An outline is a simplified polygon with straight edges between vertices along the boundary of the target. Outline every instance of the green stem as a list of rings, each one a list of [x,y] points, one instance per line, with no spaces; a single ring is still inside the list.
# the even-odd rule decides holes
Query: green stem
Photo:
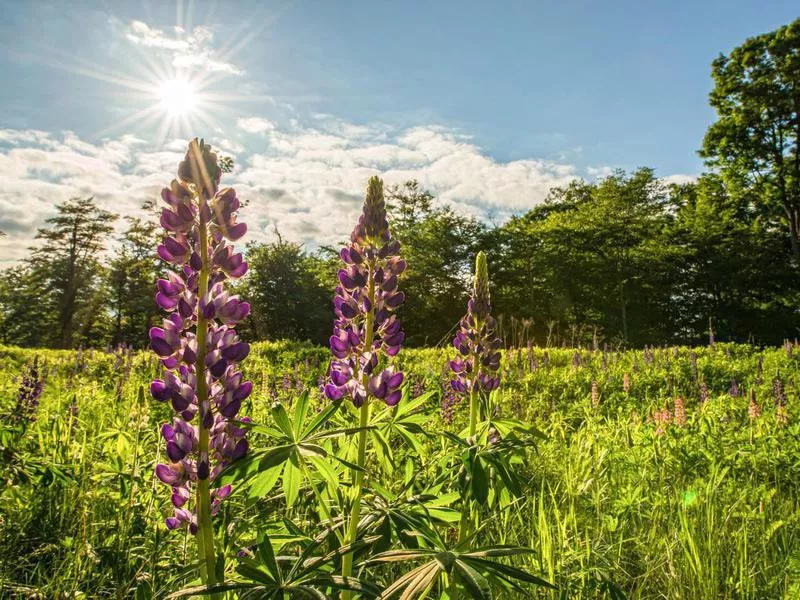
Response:
[[[353,469],[351,476],[355,490],[355,495],[348,524],[348,528],[345,543],[350,545],[356,541],[358,525],[360,518],[362,489],[364,473],[363,469],[366,461],[367,429],[369,425],[369,415],[370,411],[369,396],[367,392],[367,397],[360,409],[360,413],[357,466],[361,469]],[[368,274],[368,296],[370,309],[366,316],[364,350],[371,351],[374,336],[373,328],[374,322],[375,287],[373,274],[374,270],[374,262],[369,265]],[[350,577],[352,573],[353,553],[348,553],[342,557],[342,577]],[[348,590],[343,590],[341,596],[341,600],[350,600],[352,592]],[[366,391],[368,388],[369,376],[365,373],[362,378],[362,385]]]
[[[472,437],[476,435],[478,418],[478,395],[471,389],[470,396],[470,414],[469,437]],[[473,383],[474,386],[474,380]]]
[[[469,438],[474,438],[477,432],[477,428],[480,398],[476,390],[478,380],[479,368],[477,356],[475,358],[474,371],[470,389],[469,401],[470,411]],[[459,525],[459,531],[458,542],[462,543],[470,533],[470,524],[472,520],[473,506],[473,501],[469,496],[469,490],[463,499],[461,517]]]
[[[198,288],[198,304],[196,336],[198,349],[195,365],[198,407],[208,402],[208,393],[205,372],[207,322],[200,309],[200,300],[206,296],[208,289],[209,275],[208,242],[206,224],[201,212],[199,227],[199,242],[202,267],[199,275]],[[198,558],[201,564],[201,578],[205,584],[211,586],[217,584],[213,532],[210,509],[210,490],[208,478],[197,481],[196,503],[198,531],[196,536],[198,547]],[[203,410],[199,415],[199,456],[209,461],[209,432],[203,424]],[[198,193],[198,204],[205,202],[202,193]]]

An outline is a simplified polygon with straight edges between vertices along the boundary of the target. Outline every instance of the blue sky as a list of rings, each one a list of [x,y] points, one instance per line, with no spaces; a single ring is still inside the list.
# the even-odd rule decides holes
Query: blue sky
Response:
[[[288,237],[312,244],[345,237],[365,179],[376,171],[393,183],[415,176],[446,201],[474,215],[500,220],[540,202],[549,188],[575,177],[598,177],[617,167],[652,166],[660,176],[695,176],[703,167],[695,152],[713,115],[708,103],[710,61],[750,36],[776,28],[798,17],[797,2],[382,2],[302,0],[277,2],[136,1],[128,2],[18,2],[0,2],[5,19],[0,24],[0,167],[8,175],[0,185],[0,227],[11,235],[0,243],[0,261],[13,260],[22,240],[27,242],[58,200],[88,192],[127,215],[169,179],[184,137],[201,134],[235,157],[237,168],[231,180],[250,201],[253,239],[268,239],[275,225]],[[195,107],[170,113],[159,91],[171,79],[192,81]]]

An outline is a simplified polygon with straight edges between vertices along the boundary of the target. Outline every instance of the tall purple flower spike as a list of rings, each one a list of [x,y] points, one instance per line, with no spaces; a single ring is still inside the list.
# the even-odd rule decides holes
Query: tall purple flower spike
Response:
[[[235,219],[240,204],[232,187],[218,190],[221,173],[216,155],[203,141],[192,140],[184,162],[179,163],[178,178],[161,192],[165,204],[160,221],[167,234],[158,249],[159,256],[177,269],[158,281],[155,300],[159,307],[168,313],[161,326],[150,329],[150,345],[164,366],[163,376],[150,384],[151,395],[158,401],[169,402],[176,413],[171,424],[163,424],[161,431],[169,463],[156,465],[157,478],[170,487],[174,514],[165,521],[169,529],[188,527],[193,534],[198,532],[198,505],[201,495],[194,496],[200,481],[208,480],[209,513],[215,515],[222,500],[230,494],[231,486],[213,487],[214,480],[224,467],[247,452],[248,444],[241,423],[250,419],[237,416],[242,403],[252,391],[252,382],[244,381],[237,364],[249,354],[249,345],[239,340],[233,327],[250,313],[250,305],[225,291],[226,281],[244,276],[248,265],[229,243],[243,237],[247,227]]]
[[[339,284],[336,288],[334,300],[335,317],[333,334],[330,338],[331,360],[329,380],[324,389],[326,396],[333,401],[348,396],[358,408],[371,396],[392,407],[399,402],[404,375],[392,366],[382,367],[381,357],[392,358],[398,353],[405,336],[395,312],[404,300],[404,294],[398,290],[398,277],[406,268],[406,262],[399,257],[400,243],[390,235],[383,195],[383,183],[378,177],[372,177],[369,182],[361,216],[351,236],[351,242],[339,252],[344,266],[338,273]]]
[[[476,269],[473,292],[468,304],[467,314],[461,319],[453,344],[459,353],[458,357],[450,363],[450,368],[454,375],[450,385],[455,392],[469,396],[475,391],[492,391],[499,386],[500,349],[503,344],[496,331],[496,321],[491,315],[491,309],[487,261],[484,253],[480,251],[476,258]]]

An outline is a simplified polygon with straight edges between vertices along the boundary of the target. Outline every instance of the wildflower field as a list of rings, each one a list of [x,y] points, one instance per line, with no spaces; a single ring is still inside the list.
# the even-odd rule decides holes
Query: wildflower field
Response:
[[[740,598],[793,597],[800,593],[795,486],[797,479],[796,348],[788,341],[779,349],[717,344],[710,330],[708,347],[631,350],[515,347],[503,341],[490,304],[491,279],[486,253],[476,253],[471,295],[449,346],[402,350],[405,335],[397,310],[406,300],[401,283],[408,265],[388,222],[382,179],[369,178],[359,220],[339,255],[329,347],[287,343],[247,343],[235,329],[252,312],[250,302],[234,293],[249,264],[234,244],[247,232],[235,189],[219,185],[230,166],[203,141],[194,139],[162,199],[160,258],[170,268],[155,284],[154,302],[162,312],[161,326],[150,327],[148,352],[130,349],[61,351],[2,348],[2,428],[0,432],[0,592],[9,597],[182,597],[302,599],[414,598]]]
[[[792,346],[764,350],[744,345],[717,344],[713,347],[623,351],[528,348],[505,350],[499,372],[504,385],[492,394],[493,446],[509,452],[503,437],[513,419],[535,426],[542,435],[510,459],[520,494],[501,484],[489,488],[486,502],[477,508],[482,545],[514,545],[532,549],[508,561],[553,584],[557,589],[524,584],[525,593],[494,585],[496,598],[792,598],[800,595],[800,532],[797,515],[798,490],[797,357]],[[154,474],[156,464],[168,462],[159,430],[173,411],[151,397],[147,387],[162,369],[152,352],[110,351],[37,351],[4,347],[0,349],[0,408],[5,415],[18,414],[17,396],[29,394],[32,360],[39,359],[33,378],[43,386],[38,403],[21,420],[3,417],[0,441],[2,449],[0,507],[0,589],[3,597],[163,597],[194,580],[195,542],[188,530],[168,532],[163,520],[172,514],[169,496]],[[459,523],[459,477],[442,477],[463,467],[455,437],[468,427],[469,409],[450,392],[446,366],[453,348],[401,351],[396,361],[407,377],[398,409],[383,408],[373,414],[377,444],[371,444],[366,459],[369,490],[363,509],[369,535],[391,537],[426,510],[445,541],[455,539]],[[339,462],[317,472],[305,461],[293,484],[288,467],[237,486],[216,517],[216,540],[230,573],[265,533],[276,553],[296,554],[295,548],[326,531],[326,520],[340,521],[332,478],[346,486],[349,468]],[[308,424],[330,403],[320,392],[329,361],[328,349],[289,343],[256,343],[241,369],[254,386],[241,411],[261,426],[249,432],[251,450],[279,446],[273,434],[284,414],[271,407],[280,402],[291,422],[303,406]],[[357,555],[357,575],[384,588],[411,568],[404,562],[365,564]],[[351,434],[318,442],[339,456],[353,455]],[[353,418],[345,410],[325,428],[343,427]],[[320,514],[320,503],[331,507],[331,515]]]

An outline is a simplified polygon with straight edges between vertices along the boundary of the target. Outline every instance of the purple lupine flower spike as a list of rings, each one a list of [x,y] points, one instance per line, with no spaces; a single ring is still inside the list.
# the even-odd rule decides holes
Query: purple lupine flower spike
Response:
[[[215,153],[201,141],[193,140],[178,170],[178,178],[161,192],[166,205],[160,218],[167,235],[158,249],[159,256],[174,266],[174,270],[158,281],[155,299],[159,307],[168,313],[161,326],[150,330],[150,345],[164,366],[163,376],[150,384],[151,395],[158,401],[170,403],[176,414],[171,423],[164,424],[161,430],[169,463],[156,465],[155,476],[170,487],[174,514],[165,521],[169,529],[188,528],[193,534],[198,532],[198,481],[209,480],[208,500],[210,515],[216,513],[222,500],[230,494],[230,486],[214,487],[214,480],[224,467],[247,452],[246,432],[239,424],[249,420],[237,416],[243,402],[252,391],[252,383],[244,380],[237,364],[249,354],[249,345],[239,340],[234,327],[249,314],[250,305],[225,291],[226,281],[244,275],[248,265],[228,242],[240,239],[247,227],[235,219],[240,203],[232,187],[217,191],[221,173]],[[197,384],[201,369],[203,385]]]
[[[335,318],[333,334],[330,338],[330,348],[333,355],[328,383],[324,387],[324,392],[329,399],[335,401],[348,396],[357,407],[362,405],[370,395],[393,407],[400,401],[403,375],[391,366],[383,367],[381,359],[394,357],[399,351],[405,336],[395,312],[404,300],[404,293],[398,290],[398,277],[406,270],[406,263],[399,255],[400,243],[391,238],[383,195],[383,182],[374,176],[369,182],[361,216],[351,235],[351,242],[341,250],[340,255],[344,265],[338,272],[339,284],[336,289],[334,300]]]
[[[40,369],[38,355],[23,373],[18,390],[17,399],[12,415],[13,420],[20,423],[32,423],[36,421],[36,414],[38,410],[40,398],[44,390],[45,378],[47,371],[46,364],[44,369]]]
[[[476,268],[473,292],[468,303],[467,313],[461,320],[453,342],[454,347],[458,350],[459,356],[448,364],[454,375],[450,385],[454,391],[472,399],[474,393],[489,392],[499,387],[500,349],[503,343],[496,331],[496,321],[491,315],[491,308],[487,260],[484,252],[479,252],[476,258]],[[477,403],[471,401],[470,435],[474,435],[476,415],[473,414]]]

